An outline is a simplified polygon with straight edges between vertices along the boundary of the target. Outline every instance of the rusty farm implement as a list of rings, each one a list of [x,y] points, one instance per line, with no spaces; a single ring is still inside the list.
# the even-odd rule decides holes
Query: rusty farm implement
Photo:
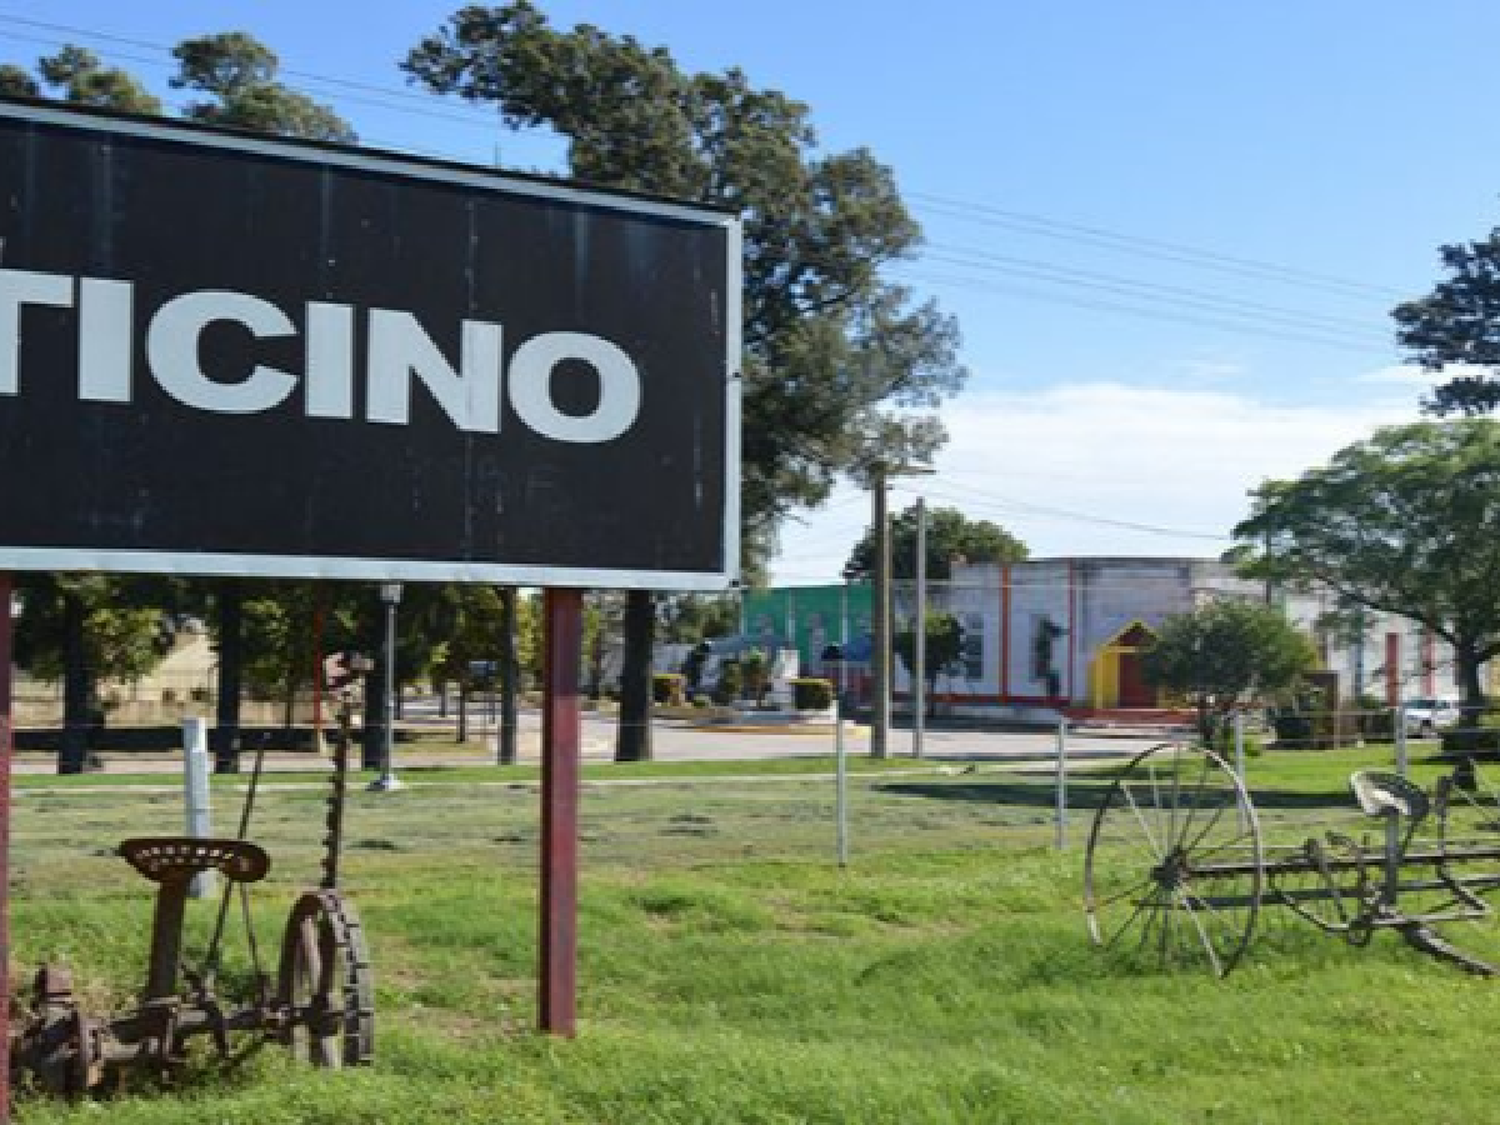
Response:
[[[1398,935],[1414,948],[1476,974],[1495,975],[1500,969],[1450,943],[1438,927],[1488,918],[1493,910],[1486,896],[1500,887],[1500,826],[1494,801],[1478,799],[1472,763],[1465,763],[1426,790],[1398,773],[1361,769],[1349,779],[1353,801],[1365,819],[1362,828],[1317,830],[1294,809],[1279,809],[1276,820],[1260,816],[1242,779],[1216,753],[1184,745],[1170,744],[1150,748],[1128,764],[1108,789],[1094,819],[1085,857],[1085,908],[1090,935],[1103,948],[1161,966],[1200,967],[1224,977],[1242,961],[1268,908],[1282,908],[1326,934],[1360,947],[1384,930]]]
[[[256,756],[237,838],[147,837],[124,840],[117,851],[126,863],[155,887],[155,902],[145,984],[136,1008],[103,1016],[86,1013],[75,992],[70,969],[50,963],[36,971],[28,1010],[12,1018],[10,1049],[12,1088],[71,1094],[121,1087],[133,1075],[168,1079],[187,1062],[190,1040],[206,1040],[218,1057],[229,1063],[267,1043],[283,1044],[315,1067],[368,1065],[373,1055],[374,1004],[371,966],[358,916],[350,900],[338,890],[338,868],[351,736],[348,698],[340,706],[319,885],[297,894],[285,922],[275,969],[264,963],[249,922],[248,891],[270,871],[270,856],[246,837],[263,764],[263,751]],[[190,966],[184,959],[184,922],[192,879],[216,871],[224,883],[211,940],[201,962]],[[243,907],[252,971],[244,984],[221,979],[220,964],[227,920],[236,897]]]

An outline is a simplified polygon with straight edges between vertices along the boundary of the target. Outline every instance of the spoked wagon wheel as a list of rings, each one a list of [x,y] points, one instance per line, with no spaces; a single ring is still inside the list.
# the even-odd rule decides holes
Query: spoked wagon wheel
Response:
[[[1217,754],[1181,745],[1167,743],[1137,755],[1109,789],[1093,823],[1086,856],[1084,901],[1092,940],[1104,948],[1155,961],[1163,967],[1205,967],[1221,978],[1232,970],[1248,946],[1253,933],[1264,881],[1264,861],[1256,813],[1238,776]]]
[[[372,1061],[374,1011],[372,974],[359,920],[352,904],[332,889],[304,893],[293,906],[284,935],[279,975],[279,996],[289,1015],[285,1038],[294,1055],[320,1067],[364,1066]]]

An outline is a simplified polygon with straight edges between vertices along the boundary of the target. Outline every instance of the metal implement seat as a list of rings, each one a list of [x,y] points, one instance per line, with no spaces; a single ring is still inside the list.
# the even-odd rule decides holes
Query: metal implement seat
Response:
[[[120,853],[139,873],[155,883],[186,882],[199,873],[216,869],[231,881],[246,883],[259,881],[268,873],[270,862],[267,853],[255,844],[233,839],[204,839],[193,837],[148,837],[128,839],[119,845]]]
[[[158,885],[153,921],[149,974],[144,996],[146,1004],[170,1002],[175,994],[185,908],[191,879],[200,873],[216,869],[232,882],[247,883],[258,881],[268,873],[270,862],[267,853],[256,845],[236,839],[202,839],[194,837],[145,837],[123,841],[119,849],[124,858],[140,873]]]
[[[1350,779],[1350,787],[1362,810],[1371,817],[1403,816],[1414,822],[1426,819],[1430,809],[1429,798],[1425,791],[1405,777],[1385,771],[1361,770],[1354,773]]]

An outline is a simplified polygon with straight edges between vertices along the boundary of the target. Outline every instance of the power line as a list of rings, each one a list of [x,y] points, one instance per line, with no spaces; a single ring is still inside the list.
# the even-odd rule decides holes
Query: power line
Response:
[[[1388,354],[1388,349],[1371,344],[1365,345],[1342,339],[1318,336],[1307,332],[1280,330],[1271,327],[1156,308],[1087,299],[979,279],[942,275],[907,273],[907,277],[925,284],[962,289],[968,292],[980,291],[1085,309],[1212,328],[1217,330],[1372,354]]]
[[[1151,282],[969,248],[950,247],[939,244],[929,244],[936,252],[922,255],[945,264],[1063,284],[1071,284],[1151,299],[1165,299],[1207,306],[1211,310],[1258,317],[1321,331],[1364,335],[1370,332],[1369,322],[1355,318],[1328,315],[1175,285]]]
[[[1078,242],[1197,267],[1353,295],[1400,299],[1407,295],[1388,288],[1338,276],[1220,252],[1154,238],[1134,235],[1095,226],[1068,222],[1021,211],[922,192],[910,192],[910,198],[925,202],[924,210],[934,210],[946,216],[1021,231],[1042,237]]]
[[[1008,516],[1023,515],[1038,515],[1130,530],[1156,535],[1226,542],[1234,539],[1230,535],[1202,532],[1118,519],[1030,502],[998,494],[971,490],[978,498],[954,494],[925,485],[901,485],[893,482],[892,487],[903,491],[928,495],[973,507],[986,508],[1003,512]]]

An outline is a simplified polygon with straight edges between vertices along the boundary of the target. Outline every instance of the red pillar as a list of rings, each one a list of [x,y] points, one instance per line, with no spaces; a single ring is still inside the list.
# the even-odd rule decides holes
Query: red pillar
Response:
[[[539,948],[539,1000],[538,1027],[543,1032],[569,1037],[575,1034],[576,999],[578,783],[581,735],[578,670],[582,635],[582,592],[577,590],[548,589],[545,593],[545,655],[542,745],[541,836],[541,906]]]
[[[0,573],[0,997],[9,997],[11,983],[9,979],[10,942],[9,855],[11,800],[11,772],[13,745],[12,715],[12,580],[10,574]],[[8,1004],[0,1002],[0,1125],[10,1122],[9,1058],[9,1031]]]

